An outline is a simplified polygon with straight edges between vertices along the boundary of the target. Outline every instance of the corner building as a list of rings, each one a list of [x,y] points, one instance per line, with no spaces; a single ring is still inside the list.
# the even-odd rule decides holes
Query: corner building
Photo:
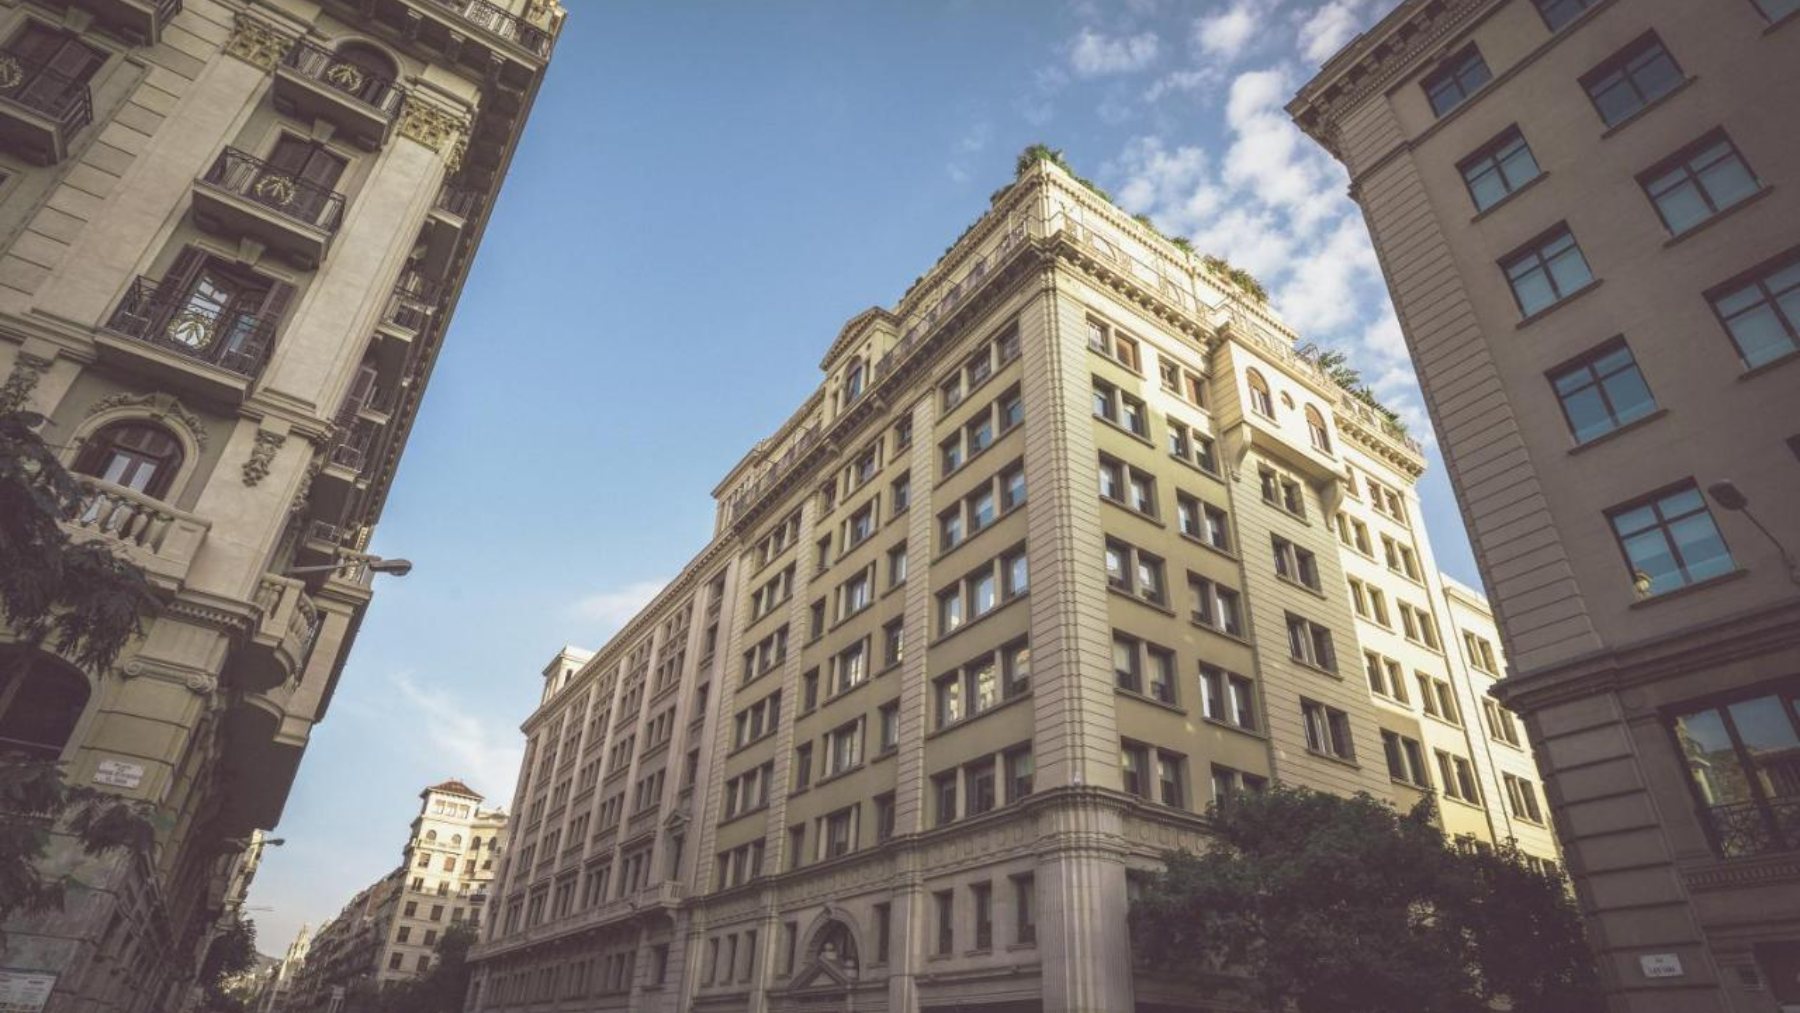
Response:
[[[1206,846],[1208,803],[1278,780],[1411,802],[1438,789],[1451,832],[1485,841],[1510,836],[1552,861],[1529,757],[1497,708],[1491,733],[1481,699],[1489,680],[1464,663],[1465,633],[1494,648],[1481,597],[1438,578],[1412,486],[1424,464],[1418,446],[1292,350],[1296,338],[1265,309],[1047,162],[1025,170],[894,310],[870,309],[851,320],[824,355],[820,389],[720,483],[714,541],[600,652],[563,651],[548,666],[515,797],[513,839],[478,956],[474,1003],[483,1010],[771,1011],[826,1008],[1102,1011],[1239,1007],[1133,969],[1125,922],[1135,871],[1159,866],[1162,849]]]
[[[43,434],[84,487],[84,504],[67,523],[74,538],[99,540],[146,570],[165,600],[110,671],[87,671],[43,654],[21,675],[24,648],[0,630],[0,726],[9,746],[64,765],[68,778],[156,804],[160,817],[151,854],[89,858],[59,837],[47,871],[79,880],[60,912],[8,920],[0,965],[23,990],[47,989],[50,1012],[179,1009],[230,897],[233,864],[255,831],[276,826],[313,725],[323,718],[372,592],[366,551],[487,216],[547,63],[563,13],[554,2],[416,0],[6,0],[0,15],[0,406],[46,416]]]
[[[1800,233],[1800,148],[1790,111],[1800,102],[1800,5],[1793,1],[1408,0],[1329,61],[1288,107],[1298,123],[1346,165],[1392,293],[1512,662],[1497,692],[1523,714],[1548,784],[1552,810],[1615,1012],[1800,1010],[1800,568]]]

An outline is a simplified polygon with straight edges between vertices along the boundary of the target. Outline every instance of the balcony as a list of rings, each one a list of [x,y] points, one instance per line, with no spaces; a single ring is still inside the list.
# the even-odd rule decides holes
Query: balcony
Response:
[[[258,618],[238,672],[247,691],[264,692],[295,678],[304,668],[319,631],[320,615],[300,580],[266,573],[253,596]]]
[[[314,269],[327,253],[330,241],[340,224],[346,198],[341,194],[295,176],[237,149],[226,148],[194,188],[194,217],[203,229],[231,237],[255,239],[304,269]]]
[[[164,27],[183,9],[182,0],[41,0],[50,6],[60,8],[75,7],[89,11],[101,27],[134,45],[143,46],[152,45],[159,41]]]
[[[101,355],[126,361],[164,380],[234,404],[243,400],[250,385],[263,370],[274,342],[278,320],[275,314],[256,314],[220,309],[210,303],[190,298],[190,294],[166,280],[160,282],[141,276],[136,278],[96,339]]]
[[[404,92],[394,82],[311,41],[300,39],[293,44],[275,69],[272,91],[277,110],[305,121],[320,119],[332,123],[362,147],[375,150],[385,143],[404,99]]]
[[[1703,810],[1718,854],[1726,858],[1745,858],[1774,853],[1800,851],[1800,795],[1783,795],[1770,798],[1711,806]]]
[[[428,0],[428,6],[446,11],[461,20],[481,29],[490,35],[506,40],[539,57],[548,56],[551,40],[550,33],[485,0]]]
[[[439,193],[434,203],[433,211],[463,221],[471,219],[478,213],[481,203],[482,191],[476,189],[459,187],[447,183],[440,187]]]
[[[59,73],[44,63],[10,51],[0,51],[0,145],[40,165],[54,165],[68,156],[70,140],[92,121],[91,93],[87,84]]]
[[[142,568],[154,583],[177,591],[183,584],[193,560],[210,529],[210,522],[182,511],[136,491],[86,475],[74,475],[83,492],[77,511],[64,522],[74,540],[102,540],[128,561]]]

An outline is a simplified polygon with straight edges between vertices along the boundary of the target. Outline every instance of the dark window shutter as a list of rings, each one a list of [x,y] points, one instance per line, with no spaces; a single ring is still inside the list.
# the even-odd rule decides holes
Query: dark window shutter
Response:
[[[327,190],[333,189],[346,165],[346,161],[322,147],[315,147],[300,174],[303,179]]]
[[[139,312],[150,320],[149,333],[158,333],[185,301],[208,257],[204,250],[195,246],[185,246],[178,253],[157,286],[149,307],[139,307]]]
[[[311,143],[285,134],[279,139],[267,160],[271,167],[287,174],[296,175],[300,174],[306,166],[313,147]]]

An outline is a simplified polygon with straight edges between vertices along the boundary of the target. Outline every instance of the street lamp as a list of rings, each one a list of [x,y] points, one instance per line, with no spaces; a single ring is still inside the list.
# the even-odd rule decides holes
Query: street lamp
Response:
[[[1749,499],[1731,480],[1720,480],[1709,485],[1706,490],[1716,503],[1725,510],[1740,513],[1775,546],[1788,572],[1789,580],[1800,586],[1800,566],[1789,551],[1775,535],[1771,532],[1749,511]]]
[[[354,566],[366,566],[372,573],[382,573],[397,576],[405,576],[413,569],[413,563],[409,560],[397,558],[393,559],[386,559],[376,556],[357,553],[348,555],[337,562],[331,563],[293,567],[286,571],[288,576],[298,576],[314,574],[332,573]]]

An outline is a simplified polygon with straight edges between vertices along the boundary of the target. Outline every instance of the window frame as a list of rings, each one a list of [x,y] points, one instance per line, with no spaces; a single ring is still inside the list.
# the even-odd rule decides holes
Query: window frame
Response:
[[[1496,207],[1544,175],[1544,171],[1520,128],[1515,124],[1510,126],[1458,162],[1457,168],[1477,213],[1484,213]],[[1507,171],[1508,161],[1520,151],[1529,159],[1534,172],[1514,185]],[[1499,196],[1484,204],[1476,189],[1476,182],[1491,173],[1503,184],[1504,190]],[[1517,151],[1504,153],[1516,143]]]
[[[1688,80],[1688,76],[1656,31],[1650,30],[1638,36],[1577,79],[1608,132],[1619,128],[1682,87]],[[1660,52],[1674,72],[1676,81],[1663,90],[1652,95],[1646,94],[1633,74],[1632,65],[1640,58],[1654,51]],[[1606,90],[1628,84],[1639,100],[1634,107],[1619,114],[1616,119],[1609,119],[1595,90],[1617,73],[1619,80],[1606,85]]]
[[[1435,119],[1440,120],[1465,104],[1493,80],[1493,74],[1479,48],[1473,41],[1446,57],[1420,78],[1420,85]],[[1440,86],[1453,83],[1460,94],[1447,105],[1439,106]],[[1481,78],[1471,84],[1464,78],[1477,76]]]
[[[1627,339],[1622,335],[1617,335],[1546,371],[1545,376],[1576,446],[1583,446],[1657,413],[1660,407]],[[1614,403],[1613,390],[1607,384],[1628,374],[1634,374],[1649,396],[1649,408],[1628,418],[1622,418]],[[1574,415],[1570,411],[1570,398],[1591,391],[1596,394],[1610,424],[1607,428],[1584,437],[1578,429]],[[1600,362],[1621,352],[1626,352],[1626,363],[1602,375],[1597,367]],[[1573,377],[1578,373],[1584,373],[1587,381],[1584,386],[1565,391],[1562,382]]]

